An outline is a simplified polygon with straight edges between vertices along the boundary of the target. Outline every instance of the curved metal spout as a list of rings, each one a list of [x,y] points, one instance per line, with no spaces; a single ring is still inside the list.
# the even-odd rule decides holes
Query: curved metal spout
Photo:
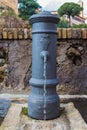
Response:
[[[43,51],[41,52],[41,56],[44,60],[44,63],[46,63],[49,57],[49,52],[47,51]]]

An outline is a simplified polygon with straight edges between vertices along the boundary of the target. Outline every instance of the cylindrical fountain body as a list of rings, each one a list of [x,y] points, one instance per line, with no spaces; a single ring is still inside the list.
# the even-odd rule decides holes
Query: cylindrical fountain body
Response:
[[[28,115],[31,117],[38,119],[44,119],[44,108],[45,110],[45,119],[51,119],[55,118],[59,116],[59,109],[60,103],[59,98],[56,92],[56,86],[58,83],[58,81],[56,77],[56,49],[57,35],[57,31],[56,24],[58,23],[59,19],[59,17],[48,12],[42,12],[42,13],[31,16],[30,20],[33,25],[32,28],[32,77],[30,80],[30,84],[32,87],[31,93],[30,93],[28,101]],[[44,78],[44,71],[46,71],[46,78]],[[44,93],[44,85],[46,90],[45,96]],[[44,68],[44,64],[46,63],[46,68]],[[45,109],[44,107],[44,103],[46,104]]]

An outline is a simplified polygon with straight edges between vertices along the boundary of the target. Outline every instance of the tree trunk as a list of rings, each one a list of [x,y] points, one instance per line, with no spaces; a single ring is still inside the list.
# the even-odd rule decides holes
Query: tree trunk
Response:
[[[72,16],[69,16],[69,23],[71,27],[72,25]]]

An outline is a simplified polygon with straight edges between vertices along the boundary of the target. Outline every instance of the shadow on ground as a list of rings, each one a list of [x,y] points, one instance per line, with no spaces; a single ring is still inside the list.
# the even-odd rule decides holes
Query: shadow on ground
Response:
[[[80,99],[69,99],[66,101],[63,102],[66,103],[73,102],[75,107],[80,113],[85,122],[87,123],[87,99],[83,98],[78,98]]]
[[[0,126],[2,123],[4,118],[0,117]]]

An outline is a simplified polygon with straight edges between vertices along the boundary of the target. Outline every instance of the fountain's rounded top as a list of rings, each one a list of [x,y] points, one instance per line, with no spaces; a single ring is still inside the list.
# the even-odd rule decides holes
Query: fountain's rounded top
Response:
[[[42,22],[47,22],[56,23],[57,24],[58,23],[60,19],[58,15],[52,14],[48,11],[42,11],[41,13],[32,15],[30,18],[30,21],[33,25],[33,23]]]

